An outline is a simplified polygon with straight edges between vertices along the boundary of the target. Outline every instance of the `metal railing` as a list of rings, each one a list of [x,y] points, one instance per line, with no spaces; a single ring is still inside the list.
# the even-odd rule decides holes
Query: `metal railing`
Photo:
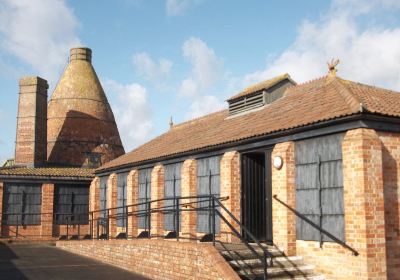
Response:
[[[263,269],[264,279],[267,279],[267,275],[268,259],[271,266],[274,258],[255,236],[251,233],[249,229],[245,226],[226,208],[222,202],[230,198],[228,197],[218,197],[214,195],[202,195],[200,196],[195,196],[166,198],[138,203],[131,205],[104,209],[90,212],[90,221],[96,225],[96,238],[101,239],[108,239],[112,238],[110,234],[110,225],[112,220],[125,219],[125,233],[122,237],[127,239],[136,237],[141,238],[150,238],[157,235],[152,235],[151,228],[151,218],[154,213],[173,214],[174,220],[174,230],[172,235],[178,242],[180,238],[180,216],[182,212],[189,212],[193,211],[197,213],[201,211],[209,213],[210,221],[211,225],[209,227],[210,231],[207,235],[211,238],[203,238],[203,240],[211,241],[214,247],[216,244],[216,238],[217,234],[216,227],[216,216],[228,226],[231,233],[238,238],[263,265]],[[144,217],[146,221],[142,232],[137,237],[129,233],[129,216]],[[173,204],[166,206],[158,206],[152,207],[155,203],[168,201],[166,200],[173,200]],[[230,219],[237,225],[236,227],[229,221]],[[122,211],[116,211],[121,208],[125,209]],[[121,212],[114,214],[111,212]],[[136,208],[144,208],[139,210]],[[259,249],[257,253],[256,247]]]
[[[354,256],[358,256],[359,254],[358,252],[343,241],[338,238],[318,225],[313,222],[302,214],[281,200],[276,196],[278,195],[273,195],[274,199],[287,208],[292,212],[298,217],[306,222],[314,228],[318,230],[322,233],[324,234],[332,240],[343,247],[351,251]]]
[[[120,239],[141,238],[149,238],[158,236],[152,233],[151,225],[152,215],[159,213],[164,214],[169,214],[173,216],[173,230],[169,236],[179,241],[181,228],[180,227],[181,214],[184,212],[208,213],[209,220],[208,230],[203,238],[203,241],[210,241],[216,247],[216,240],[218,235],[216,227],[216,218],[226,224],[232,235],[237,237],[262,264],[264,271],[264,279],[267,279],[267,269],[268,265],[272,265],[272,256],[256,237],[252,234],[248,228],[239,221],[222,203],[230,198],[213,195],[200,195],[198,196],[174,197],[148,201],[123,206],[104,209],[88,212],[85,219],[78,219],[80,214],[60,213],[46,213],[24,214],[25,215],[40,215],[39,223],[32,225],[24,224],[18,220],[22,213],[18,214],[2,214],[2,229],[15,230],[14,237],[26,237],[20,231],[20,227],[33,226],[39,226],[47,223],[51,236],[66,240],[71,239],[79,239],[82,237],[85,239],[107,239],[116,238]],[[111,228],[122,220],[123,227],[118,227],[126,232],[117,236],[111,236]],[[139,217],[145,220],[143,231],[138,235],[132,231],[133,227],[139,229],[138,223]],[[6,224],[11,221],[7,215],[16,215],[16,224]],[[130,224],[133,217],[136,217],[135,225]],[[173,200],[168,206],[162,202]],[[63,228],[62,232],[57,232],[58,228]],[[84,220],[81,224],[76,222]]]
[[[61,237],[65,239],[73,238],[78,239],[81,237],[88,238],[91,234],[92,230],[90,227],[90,222],[88,218],[88,213],[73,213],[75,214],[67,213],[24,213],[0,213],[0,238],[54,238]],[[47,230],[43,230],[43,227],[47,227]],[[28,219],[33,216],[34,218]]]

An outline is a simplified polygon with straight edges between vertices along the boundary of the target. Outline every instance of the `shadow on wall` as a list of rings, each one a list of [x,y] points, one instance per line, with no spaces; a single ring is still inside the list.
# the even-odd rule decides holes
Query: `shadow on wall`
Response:
[[[20,258],[15,254],[11,248],[4,243],[0,242],[0,279],[19,279],[21,280],[28,279],[15,265],[12,261]]]
[[[121,143],[119,133],[114,122],[104,121],[84,113],[76,111],[69,111],[57,136],[57,140],[53,142],[48,141],[48,162],[50,165],[75,166],[79,167],[84,165],[87,159],[87,153],[97,153],[101,154],[101,162],[105,163],[125,153]],[[62,121],[62,119],[49,119],[48,126],[49,132],[57,121]]]
[[[398,180],[398,167],[395,157],[394,159],[389,150],[383,145],[382,151],[383,169],[384,200],[385,210],[385,223],[386,245],[386,258],[388,279],[397,279],[399,271],[400,255],[400,245],[399,241],[400,231],[399,213]]]

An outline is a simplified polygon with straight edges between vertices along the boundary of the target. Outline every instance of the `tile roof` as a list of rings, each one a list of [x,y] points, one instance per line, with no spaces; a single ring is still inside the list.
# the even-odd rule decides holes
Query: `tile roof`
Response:
[[[94,169],[84,168],[68,168],[60,167],[62,168],[54,167],[45,167],[41,168],[25,167],[14,166],[12,167],[8,167],[0,168],[0,177],[10,177],[8,176],[14,177],[18,176],[19,177],[42,177],[67,178],[71,178],[90,179],[94,177]]]
[[[335,76],[326,76],[315,80],[288,88],[283,97],[257,111],[233,117],[228,117],[228,110],[221,111],[177,125],[165,133],[155,138],[134,150],[100,167],[97,171],[103,171],[109,168],[172,156],[201,149],[239,141],[280,131],[364,112],[369,112],[389,116],[400,117],[400,94],[392,91],[345,80]]]
[[[289,74],[285,73],[285,74],[280,75],[268,80],[263,81],[254,85],[248,87],[239,93],[229,98],[227,101],[231,101],[237,99],[237,98],[247,96],[264,89],[270,88],[282,81],[286,80],[286,79],[290,81],[295,85],[296,83],[291,78]]]

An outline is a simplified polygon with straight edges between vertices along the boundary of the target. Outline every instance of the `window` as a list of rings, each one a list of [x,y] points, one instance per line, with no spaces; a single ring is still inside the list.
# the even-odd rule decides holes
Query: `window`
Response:
[[[88,224],[88,215],[89,206],[88,208],[89,196],[89,186],[71,185],[56,185],[55,192],[54,207],[55,223],[59,225],[72,224],[78,225],[83,224]]]
[[[139,170],[139,175],[138,196],[138,203],[142,203],[147,202],[151,200],[151,176],[152,168],[147,168],[149,169],[145,169]],[[143,204],[138,206],[138,209],[140,212],[138,219],[138,227],[142,229],[147,228],[149,227],[148,220],[148,216],[146,212],[147,206],[147,204]]]
[[[100,167],[102,163],[101,162],[101,153],[85,153],[85,157],[86,157],[84,165],[84,167],[92,168],[96,168]]]
[[[4,188],[3,209],[3,224],[8,225],[39,225],[41,222],[41,184],[5,184]]]
[[[206,158],[197,160],[197,195],[214,195],[219,196],[220,192],[220,156]],[[197,232],[211,233],[212,218],[211,211],[207,210],[211,206],[208,200],[204,201],[206,199],[199,199],[198,207],[203,208],[197,212]],[[215,218],[216,232],[220,232],[219,231],[220,224],[218,215]]]
[[[296,206],[297,210],[313,222],[340,239],[344,241],[344,218],[343,195],[342,156],[342,141],[343,135],[333,135],[296,142]],[[330,241],[330,239],[298,217],[296,223],[297,239],[301,240]]]
[[[127,178],[128,174],[127,172],[125,173],[119,173],[117,177],[117,207],[124,207],[128,204],[126,203],[127,195]],[[117,208],[117,216],[118,214],[117,222],[117,226],[120,227],[125,227],[126,225],[126,209],[124,208]]]
[[[164,201],[164,206],[166,207],[166,211],[174,211],[178,202],[174,198],[181,196],[181,173],[182,163],[178,163],[174,164],[170,164],[165,166],[164,179],[164,197],[167,198],[172,198],[172,199]],[[178,227],[179,232],[179,225],[177,226],[177,216],[175,212],[168,212],[164,214],[164,229],[170,231],[175,231],[175,228]]]
[[[102,177],[100,177],[100,193],[99,197],[100,201],[100,210],[103,210],[107,209],[107,183],[108,177],[104,176]],[[100,215],[100,216],[104,218],[107,217],[107,211],[102,211]]]

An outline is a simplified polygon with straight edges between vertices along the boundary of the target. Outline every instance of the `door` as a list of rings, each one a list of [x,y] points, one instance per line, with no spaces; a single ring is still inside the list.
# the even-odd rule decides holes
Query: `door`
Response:
[[[263,151],[242,154],[241,161],[241,172],[242,178],[241,182],[242,186],[241,206],[242,212],[242,222],[259,241],[272,242],[272,204],[271,155],[271,149]],[[245,238],[250,239],[244,232]]]

